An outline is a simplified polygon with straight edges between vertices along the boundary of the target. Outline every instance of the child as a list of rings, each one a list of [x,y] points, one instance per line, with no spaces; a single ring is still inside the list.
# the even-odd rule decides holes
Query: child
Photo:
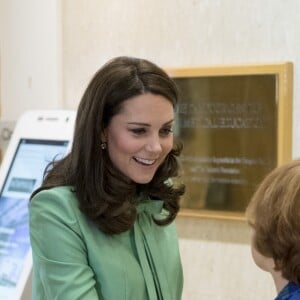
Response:
[[[293,300],[300,299],[300,160],[296,160],[279,167],[272,171],[262,182],[252,198],[246,211],[246,215],[249,223],[253,229],[253,235],[251,243],[252,255],[257,266],[266,271],[271,273],[275,284],[278,295],[275,300]]]

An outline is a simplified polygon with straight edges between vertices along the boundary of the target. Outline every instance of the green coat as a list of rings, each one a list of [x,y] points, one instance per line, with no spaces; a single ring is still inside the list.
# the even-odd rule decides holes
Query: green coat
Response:
[[[154,223],[151,217],[153,213],[156,217],[163,216],[162,201],[143,200],[137,205],[138,217],[132,229],[124,233],[113,235],[106,235],[102,232],[82,214],[78,207],[78,201],[71,188],[65,186],[42,191],[33,197],[30,204],[30,235],[33,257],[33,300],[124,300],[181,300],[183,280],[181,262],[179,252],[177,235],[174,223],[167,226],[159,226]]]

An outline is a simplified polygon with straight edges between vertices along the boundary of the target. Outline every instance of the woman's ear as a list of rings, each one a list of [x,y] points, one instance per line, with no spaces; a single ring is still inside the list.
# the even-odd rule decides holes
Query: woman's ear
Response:
[[[107,129],[104,129],[101,134],[101,141],[103,142],[107,142]]]

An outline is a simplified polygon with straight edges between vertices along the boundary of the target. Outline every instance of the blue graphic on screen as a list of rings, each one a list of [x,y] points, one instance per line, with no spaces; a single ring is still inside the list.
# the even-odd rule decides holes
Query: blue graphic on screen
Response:
[[[62,158],[66,152],[68,141],[54,141],[30,139],[22,139],[18,146],[0,195],[0,288],[7,291],[16,286],[22,272],[25,258],[30,249],[29,228],[29,218],[28,209],[30,194],[41,185],[45,169],[49,162]]]

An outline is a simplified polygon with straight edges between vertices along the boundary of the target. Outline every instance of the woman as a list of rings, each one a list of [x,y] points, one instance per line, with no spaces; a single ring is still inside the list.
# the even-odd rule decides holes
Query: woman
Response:
[[[33,256],[33,299],[66,300],[85,299],[130,300],[157,299],[170,300],[181,299],[183,280],[176,230],[173,222],[179,209],[179,200],[184,191],[184,185],[173,185],[171,178],[177,177],[178,171],[177,157],[181,151],[181,147],[173,142],[173,127],[177,102],[177,90],[175,84],[163,70],[147,60],[125,57],[119,57],[110,61],[97,72],[89,84],[83,96],[78,109],[72,148],[70,153],[62,160],[51,165],[41,187],[33,195],[30,206],[30,232]]]

